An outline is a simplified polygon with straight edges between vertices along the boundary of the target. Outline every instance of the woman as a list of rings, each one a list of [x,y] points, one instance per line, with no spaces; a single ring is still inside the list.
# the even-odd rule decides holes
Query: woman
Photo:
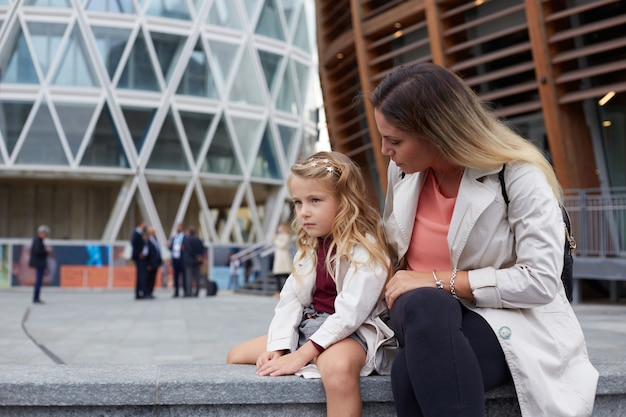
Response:
[[[589,416],[592,412],[598,374],[588,359],[583,334],[565,294],[560,277],[563,264],[564,231],[559,205],[561,190],[553,170],[540,151],[491,115],[470,88],[452,72],[433,64],[418,64],[398,68],[387,76],[370,96],[382,142],[382,153],[390,158],[384,219],[386,234],[397,261],[397,270],[386,287],[385,296],[391,311],[391,325],[402,347],[392,367],[392,385],[398,416],[483,416],[485,391],[513,380],[523,417]],[[510,203],[506,207],[497,173],[506,165],[504,178]]]

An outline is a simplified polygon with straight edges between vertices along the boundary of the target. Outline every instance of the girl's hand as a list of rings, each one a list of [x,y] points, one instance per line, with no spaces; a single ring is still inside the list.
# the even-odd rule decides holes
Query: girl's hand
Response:
[[[390,310],[397,299],[400,295],[417,288],[424,287],[436,287],[436,285],[431,272],[422,272],[402,270],[396,272],[386,285],[385,294],[385,299]]]
[[[268,351],[264,352],[258,356],[256,364],[257,368],[260,368],[268,362],[280,357],[283,353],[280,351]]]
[[[275,355],[260,366],[258,360],[257,363],[258,369],[257,374],[263,376],[271,376],[292,375],[310,362],[315,360],[318,354],[317,350],[314,346],[311,341],[308,341],[294,352],[285,354],[278,352],[266,352]],[[264,355],[262,354],[259,359]]]
[[[293,352],[275,358],[266,362],[258,368],[257,374],[261,376],[272,376],[291,375],[306,365],[308,362],[297,353],[299,352]]]

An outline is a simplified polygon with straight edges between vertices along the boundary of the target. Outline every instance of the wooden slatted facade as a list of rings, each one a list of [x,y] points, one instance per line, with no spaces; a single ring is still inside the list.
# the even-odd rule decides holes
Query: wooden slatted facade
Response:
[[[429,61],[449,68],[461,75],[498,116],[506,119],[523,134],[548,152],[564,189],[597,187],[601,181],[597,159],[598,148],[593,144],[602,134],[597,100],[610,91],[614,91],[623,111],[626,105],[626,67],[626,2],[618,0],[478,0],[472,1],[450,0],[317,0],[316,4],[320,74],[331,147],[350,156],[362,166],[377,193],[373,198],[380,205],[386,184],[387,159],[380,154],[380,140],[369,103],[360,97],[363,92],[371,91],[395,65]],[[624,131],[617,133],[623,143]],[[626,161],[622,161],[622,170],[626,169]]]

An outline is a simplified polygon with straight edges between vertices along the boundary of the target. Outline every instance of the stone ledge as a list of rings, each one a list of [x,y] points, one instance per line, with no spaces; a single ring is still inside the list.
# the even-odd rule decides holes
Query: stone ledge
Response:
[[[185,365],[0,365],[0,415],[23,416],[68,416],[97,414],[101,416],[167,416],[171,415],[194,416],[290,416],[309,417],[325,415],[325,396],[320,380],[309,380],[294,376],[270,378],[256,376],[254,366],[240,365]],[[594,416],[607,416],[626,415],[626,376],[621,371],[601,373]],[[362,377],[361,385],[365,416],[377,417],[395,415],[389,377],[384,376]],[[520,415],[512,384],[487,392],[486,416],[511,417]]]

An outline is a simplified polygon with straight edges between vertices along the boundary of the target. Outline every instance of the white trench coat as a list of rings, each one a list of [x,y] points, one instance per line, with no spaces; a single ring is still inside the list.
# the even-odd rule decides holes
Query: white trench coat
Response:
[[[488,171],[466,168],[462,178],[447,238],[452,266],[469,272],[469,281],[477,304],[463,300],[464,305],[484,317],[498,337],[512,375],[522,415],[528,417],[591,416],[599,374],[589,360],[582,330],[566,297],[560,277],[563,265],[564,227],[558,203],[540,170],[532,165],[510,163],[505,171],[506,188],[510,200],[508,211],[501,192],[497,169]],[[384,217],[386,234],[399,260],[406,254],[412,233],[417,205],[425,173],[403,174],[392,160],[388,170],[388,189]]]

